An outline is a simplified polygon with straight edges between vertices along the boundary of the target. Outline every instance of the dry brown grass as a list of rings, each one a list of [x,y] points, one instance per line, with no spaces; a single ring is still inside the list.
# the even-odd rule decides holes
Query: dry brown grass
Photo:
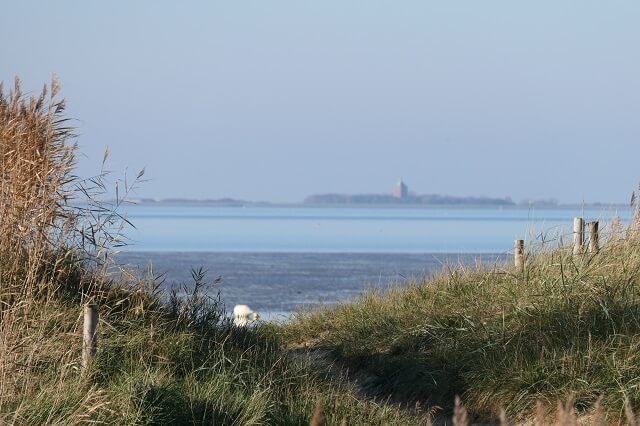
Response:
[[[0,258],[3,264],[1,272],[3,312],[17,300],[28,300],[30,295],[37,291],[42,277],[38,274],[46,264],[51,253],[65,244],[64,238],[73,219],[66,208],[70,195],[68,188],[74,164],[75,145],[69,144],[72,134],[61,115],[64,109],[64,101],[56,98],[58,86],[54,79],[49,92],[46,85],[38,97],[33,96],[27,97],[22,94],[19,81],[17,78],[7,97],[0,89],[0,168],[2,175],[0,182]]]
[[[24,95],[18,78],[7,93],[0,87],[0,413],[12,413],[9,418],[0,416],[0,423],[25,421],[21,413],[29,408],[25,402],[50,398],[67,407],[60,412],[50,403],[51,413],[43,413],[41,420],[46,423],[80,423],[87,419],[87,413],[105,406],[104,395],[97,391],[71,397],[73,402],[47,394],[41,389],[44,382],[60,392],[77,378],[79,346],[78,335],[80,318],[75,309],[67,310],[61,301],[70,300],[82,304],[88,299],[112,296],[105,292],[104,255],[107,246],[117,241],[118,234],[113,229],[118,218],[117,213],[90,197],[105,189],[101,176],[83,182],[73,174],[77,152],[73,131],[64,115],[65,103],[58,95],[59,87],[56,78],[37,95]]]
[[[609,424],[606,420],[601,404],[602,397],[598,399],[591,412],[582,416],[578,417],[574,406],[575,402],[571,396],[564,402],[558,401],[555,413],[548,414],[544,408],[544,403],[538,402],[535,417],[529,421],[511,422],[508,418],[504,410],[500,410],[500,415],[498,421],[501,426],[506,426],[512,424],[532,424],[536,426],[576,426],[580,425],[589,426],[603,426]],[[467,413],[460,399],[456,397],[454,412],[451,423],[456,426],[466,426],[472,423],[468,419]],[[636,416],[630,406],[626,405],[625,412],[624,423],[630,426],[637,425]],[[617,424],[615,421],[610,424]]]
[[[74,280],[78,282],[86,278],[72,276],[80,271],[74,261],[75,253],[65,250],[77,229],[79,215],[70,205],[74,192],[75,178],[72,174],[75,163],[76,144],[72,143],[73,134],[64,117],[64,100],[58,98],[58,84],[55,79],[36,96],[26,96],[22,92],[18,78],[7,95],[0,87],[0,257],[0,384],[0,412],[13,411],[11,422],[20,422],[20,397],[28,394],[38,395],[41,375],[47,373],[46,362],[64,367],[59,370],[58,380],[61,387],[68,375],[73,373],[76,345],[46,338],[52,335],[72,335],[77,331],[60,317],[69,314],[52,308],[48,302],[64,283]],[[76,407],[80,412],[102,404],[95,394],[87,394]],[[42,419],[52,423],[64,421],[53,414]],[[81,421],[81,417],[65,416],[72,423]],[[45,354],[56,354],[54,359],[47,359]]]
[[[631,194],[630,206],[634,211],[632,219],[630,224],[628,228],[628,233],[637,235],[640,230],[640,203],[638,199],[640,195],[640,183],[638,189]]]

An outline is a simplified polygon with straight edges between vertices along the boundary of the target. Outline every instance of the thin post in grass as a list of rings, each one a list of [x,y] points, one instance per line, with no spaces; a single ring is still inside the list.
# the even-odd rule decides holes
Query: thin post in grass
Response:
[[[581,217],[575,217],[573,225],[573,235],[574,243],[573,254],[576,255],[583,253],[584,239],[584,219]]]
[[[593,221],[588,223],[590,236],[589,243],[589,253],[596,253],[599,249],[599,234],[598,236],[599,222],[597,221]]]
[[[84,307],[83,345],[82,358],[82,365],[83,369],[86,369],[96,352],[97,346],[97,328],[99,319],[98,306],[95,304],[89,304]]]
[[[524,240],[514,240],[514,261],[517,272],[522,272],[524,269]]]

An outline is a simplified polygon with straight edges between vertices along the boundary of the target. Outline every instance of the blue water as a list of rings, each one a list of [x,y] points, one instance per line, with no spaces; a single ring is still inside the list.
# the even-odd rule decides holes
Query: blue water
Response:
[[[612,208],[593,208],[583,211],[579,208],[547,209],[484,208],[480,209],[448,208],[380,208],[224,207],[189,205],[141,205],[126,207],[126,216],[138,229],[129,232],[133,243],[128,250],[145,251],[264,252],[365,253],[500,253],[510,250],[514,239],[534,239],[542,234],[552,237],[570,232],[573,216],[583,215],[587,220],[599,219],[607,222],[617,214],[623,220],[629,220],[629,210],[617,211]]]
[[[155,274],[163,274],[167,285],[190,282],[190,269],[204,267],[212,280],[220,275],[223,281],[213,291],[220,290],[228,308],[239,303],[247,304],[261,313],[264,318],[286,318],[294,309],[306,309],[309,305],[330,304],[351,300],[370,288],[386,288],[405,284],[408,279],[424,279],[452,264],[501,263],[508,259],[515,239],[526,239],[528,246],[541,244],[542,239],[554,245],[560,235],[570,242],[573,217],[579,215],[588,220],[600,220],[604,234],[609,220],[616,215],[628,222],[630,211],[605,208],[582,210],[578,208],[550,209],[379,208],[225,207],[194,205],[142,205],[127,207],[125,215],[137,228],[128,232],[132,243],[118,256],[121,262],[142,272],[151,264]]]
[[[167,284],[191,284],[190,269],[202,267],[208,272],[208,282],[221,276],[222,282],[212,287],[213,291],[221,290],[224,303],[231,308],[236,304],[248,304],[265,318],[286,318],[291,311],[313,305],[343,302],[357,297],[370,288],[384,289],[403,285],[410,279],[423,279],[448,267],[455,267],[459,264],[474,265],[477,261],[484,264],[501,263],[506,259],[500,255],[459,254],[449,253],[427,254],[351,253],[256,253],[234,252],[131,252],[120,258],[144,274],[148,264],[152,265],[154,274],[165,274]]]

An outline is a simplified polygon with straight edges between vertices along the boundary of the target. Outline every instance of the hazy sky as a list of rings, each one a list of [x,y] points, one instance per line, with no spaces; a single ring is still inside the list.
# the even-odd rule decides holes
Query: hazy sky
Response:
[[[29,1],[21,0],[3,4],[0,28],[0,81],[22,76],[26,90],[38,90],[54,71],[59,76],[71,115],[76,118],[82,153],[80,172],[86,176],[97,172],[106,145],[112,153],[110,168],[121,174],[127,166],[133,175],[144,166],[151,181],[143,185],[137,195],[151,197],[240,198],[253,200],[296,201],[311,193],[387,192],[400,176],[418,193],[554,198],[564,202],[594,201],[625,202],[640,177],[640,6],[639,0],[436,1],[299,1]]]

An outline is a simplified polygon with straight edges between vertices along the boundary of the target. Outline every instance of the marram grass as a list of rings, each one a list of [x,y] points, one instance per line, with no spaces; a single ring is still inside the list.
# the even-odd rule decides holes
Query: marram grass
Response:
[[[469,411],[480,418],[497,419],[503,408],[509,417],[520,420],[533,417],[540,403],[547,414],[554,412],[558,401],[572,397],[578,414],[585,415],[599,402],[599,406],[613,423],[623,419],[626,403],[633,410],[640,406],[640,241],[632,233],[625,239],[609,240],[599,252],[573,256],[571,248],[560,247],[528,254],[525,269],[521,274],[509,265],[500,264],[472,270],[461,268],[449,269],[433,279],[413,282],[406,287],[391,289],[384,293],[370,292],[357,301],[311,312],[299,312],[291,323],[283,327],[289,343],[329,349],[337,361],[376,378],[369,386],[381,397],[390,396],[405,402],[419,402],[423,405],[450,406],[455,395],[460,395]]]

